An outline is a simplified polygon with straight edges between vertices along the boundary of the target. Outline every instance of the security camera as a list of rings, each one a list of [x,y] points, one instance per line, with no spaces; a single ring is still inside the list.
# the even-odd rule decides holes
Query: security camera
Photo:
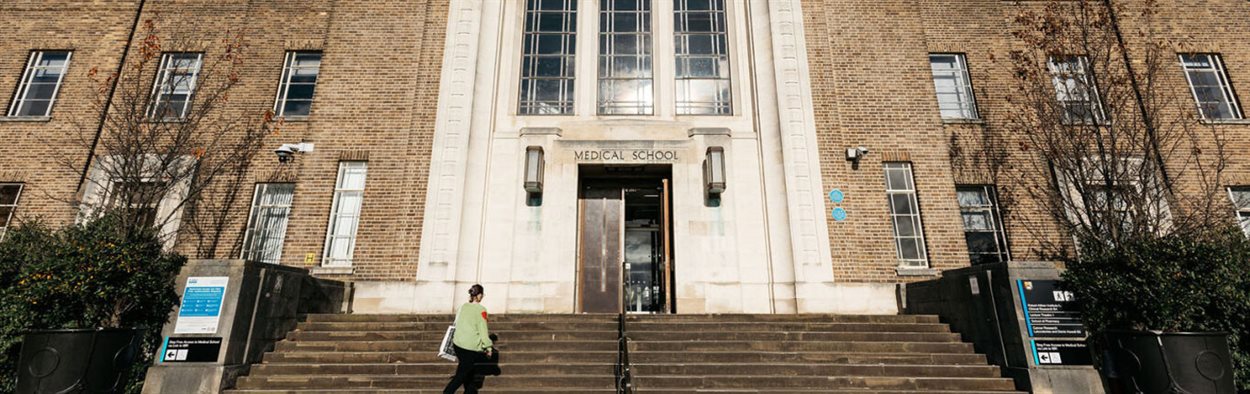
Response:
[[[296,144],[284,144],[274,150],[275,155],[277,156],[280,163],[285,163],[289,162],[294,158],[294,154],[299,153],[312,152],[314,148],[313,143],[300,143]]]
[[[847,148],[846,152],[846,156],[847,160],[857,161],[863,156],[869,154],[869,149],[863,146],[858,146],[860,147]]]
[[[283,145],[274,151],[277,156],[280,163],[286,163],[292,160],[294,155],[296,151],[287,145]]]

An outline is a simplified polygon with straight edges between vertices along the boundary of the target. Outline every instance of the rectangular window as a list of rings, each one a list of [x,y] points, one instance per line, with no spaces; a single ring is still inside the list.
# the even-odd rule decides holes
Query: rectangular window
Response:
[[[273,264],[279,264],[292,204],[295,187],[294,183],[261,183],[256,186],[243,246],[242,259]]]
[[[65,51],[32,51],[27,65],[8,110],[8,117],[43,117],[50,116],[53,105],[69,64],[73,52]]]
[[[149,109],[149,118],[163,120],[175,120],[185,118],[188,113],[202,63],[202,53],[166,53],[162,56],[157,76],[154,82],[151,105]]]
[[[914,183],[911,164],[900,162],[886,162],[884,166],[886,178],[886,188],[897,251],[900,262],[900,268],[928,268],[923,230],[916,191]]]
[[[724,0],[674,0],[674,37],[676,70],[676,113],[683,115],[719,115],[732,114],[732,105],[726,11]]]
[[[962,218],[965,236],[972,264],[980,264],[1009,261],[1009,257],[1005,234],[998,208],[996,192],[994,186],[982,185],[958,185],[957,190],[957,197]]]
[[[934,86],[941,116],[944,119],[977,119],[978,115],[964,54],[929,54]]]
[[[1250,187],[1245,186],[1228,188],[1235,209],[1238,222],[1240,226],[1248,237],[1250,237]]]
[[[351,266],[362,205],[367,167],[367,163],[362,161],[345,161],[340,163],[333,200],[330,220],[326,242],[323,265],[345,267]]]
[[[322,52],[302,52],[292,51],[286,53],[278,94],[274,107],[274,115],[281,117],[307,117],[310,113],[312,104],[322,56]]]
[[[3,240],[8,229],[13,223],[13,219],[23,187],[23,183],[0,183],[0,240]]]
[[[153,180],[117,180],[112,184],[113,190],[111,196],[112,202],[110,206],[123,210],[127,216],[135,219],[137,224],[150,228],[162,223],[164,218],[159,218],[159,206],[167,190],[166,183]]]
[[[1082,56],[1070,55],[1066,56],[1054,56],[1049,59],[1048,65],[1056,91],[1056,96],[1065,123],[1070,124],[1091,123],[1102,123],[1106,118],[1099,96],[1095,80],[1092,75],[1087,56]]]
[[[649,0],[600,0],[599,82],[598,113],[606,115],[648,115],[653,113],[652,49],[651,44],[651,6]]]
[[[1180,54],[1179,57],[1198,107],[1200,115],[1203,119],[1214,120],[1231,120],[1242,119],[1243,115],[1237,101],[1220,56],[1216,54]]]
[[[572,114],[574,110],[574,97],[577,0],[527,0],[523,39],[523,51],[520,80],[518,113],[524,115],[563,115]]]

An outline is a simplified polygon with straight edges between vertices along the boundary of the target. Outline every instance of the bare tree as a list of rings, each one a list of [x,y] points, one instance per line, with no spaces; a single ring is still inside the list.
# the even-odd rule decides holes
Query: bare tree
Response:
[[[94,68],[89,74],[98,87],[92,106],[103,115],[100,124],[79,124],[71,131],[73,140],[90,152],[87,164],[71,159],[62,161],[80,175],[83,181],[77,200],[81,220],[91,220],[102,215],[116,215],[128,230],[156,229],[169,246],[181,236],[186,244],[194,244],[197,258],[213,258],[223,250],[236,255],[246,216],[234,209],[243,197],[255,155],[263,149],[266,137],[276,132],[279,124],[269,110],[251,110],[229,106],[232,91],[238,86],[247,48],[242,34],[227,33],[220,41],[197,41],[178,34],[158,31],[158,20],[144,20],[139,35],[119,73],[103,75]]]
[[[1219,185],[1227,159],[1224,136],[1218,128],[1202,125],[1195,119],[1191,98],[1175,83],[1178,45],[1159,39],[1151,32],[1152,8],[1149,0],[1134,9],[1132,17],[1137,23],[1128,45],[1119,23],[1117,11],[1110,2],[1082,1],[1053,1],[1017,16],[1014,36],[1023,46],[1009,53],[1014,84],[1006,96],[1007,106],[1001,127],[986,128],[981,156],[991,161],[1008,162],[1016,175],[1016,192],[1046,213],[1075,239],[1117,244],[1126,240],[1209,226],[1222,217],[1213,213],[1223,207]],[[1054,234],[1032,234],[1040,243],[1042,254],[1051,257],[1071,256],[1075,244]]]

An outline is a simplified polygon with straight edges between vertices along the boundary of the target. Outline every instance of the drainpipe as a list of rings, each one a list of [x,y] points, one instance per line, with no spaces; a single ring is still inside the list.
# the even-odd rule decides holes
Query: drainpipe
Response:
[[[1157,134],[1153,119],[1147,110],[1142,91],[1133,68],[1126,44],[1121,31],[1117,15],[1112,0],[1102,0],[1107,9],[1112,28],[1116,37],[1135,97],[1136,102],[1144,123],[1152,152],[1153,159],[1158,163],[1161,180],[1169,195],[1173,194],[1172,184],[1158,144]]]
[[[94,159],[96,150],[100,141],[110,108],[124,68],[146,1],[147,0],[139,0],[128,36],[112,82],[109,88],[107,97],[100,115],[98,125],[79,180],[77,184],[77,201],[81,202],[83,197],[84,185]]]

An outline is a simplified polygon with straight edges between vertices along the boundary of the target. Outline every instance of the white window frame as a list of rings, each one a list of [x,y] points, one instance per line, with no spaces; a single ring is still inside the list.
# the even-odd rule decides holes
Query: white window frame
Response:
[[[918,194],[915,186],[912,162],[884,162],[883,164],[886,196],[896,249],[897,256],[899,263],[899,269],[928,269],[929,265],[924,228],[918,200]],[[897,220],[901,217],[914,218],[915,227],[913,235],[905,236],[900,234]],[[904,239],[913,239],[917,242],[918,259],[908,259],[904,257],[902,244]],[[896,195],[906,196],[913,208],[912,213],[898,214],[893,200]],[[892,189],[890,183],[890,171],[905,171],[906,183],[902,189]]]
[[[655,18],[653,3],[649,0],[636,2],[647,6],[642,10],[634,10],[604,9],[601,0],[597,11],[600,17],[600,23],[598,27],[598,43],[597,102],[597,115],[647,116],[655,114],[655,108],[657,103],[655,89],[655,47],[653,31]],[[620,89],[623,83],[646,81],[646,89],[640,88],[635,91],[638,95],[637,99],[629,104],[622,104],[610,98],[606,88]],[[614,42],[618,36],[634,36],[638,43],[643,43],[646,49],[645,54],[624,54],[617,52],[614,44],[604,47],[603,42]],[[617,30],[614,22],[606,25],[602,21],[611,20],[618,14],[633,14],[640,16],[635,23],[644,23],[646,30],[628,31]],[[647,72],[642,76],[619,76],[613,67],[614,61],[619,58],[634,58],[640,68],[639,75],[643,73],[641,67],[645,65]]]
[[[240,258],[247,260],[273,264],[280,264],[281,257],[294,200],[295,183],[272,182],[274,183],[256,183]],[[268,203],[269,199],[264,198],[277,186],[290,187],[290,196],[282,203],[272,204]],[[265,228],[257,228],[262,223],[257,221],[268,213],[276,210],[282,211],[282,217],[275,222],[262,222],[273,226]],[[276,240],[276,244],[262,244],[262,246],[274,247],[274,251],[258,250],[256,242],[258,236],[268,239]]]
[[[1107,118],[1095,77],[1092,72],[1088,55],[1057,55],[1048,58],[1047,67],[1051,74],[1056,96],[1056,100],[1063,112],[1061,116],[1065,124],[1102,124],[1106,122]],[[1069,109],[1069,103],[1084,103],[1087,102],[1092,116],[1088,119],[1072,119],[1073,114]],[[1061,62],[1066,65],[1071,64],[1070,59],[1075,59],[1075,68],[1071,70],[1064,70],[1060,68]],[[1075,94],[1080,94],[1089,97],[1085,99],[1070,99]],[[1079,92],[1083,86],[1086,92]]]
[[[1232,186],[1227,188],[1231,200],[1235,211],[1235,220],[1247,237],[1250,237],[1250,186]],[[1243,201],[1238,199],[1236,193],[1246,193],[1246,197]]]
[[[600,114],[598,106],[599,0],[577,0],[577,33],[582,33],[575,46],[573,109],[562,114],[540,113],[527,113],[520,110],[523,96],[521,71],[525,65],[525,51],[524,47],[526,0],[506,1],[505,14],[510,15],[505,21],[506,30],[518,37],[505,43],[504,48],[510,55],[505,58],[505,66],[510,72],[511,78],[501,79],[497,87],[507,94],[500,95],[497,103],[512,110],[499,114],[500,118],[521,123],[525,127],[557,127],[571,119],[639,119],[648,118],[689,122],[710,127],[723,127],[726,122],[735,122],[749,128],[749,122],[743,121],[755,115],[740,108],[755,100],[747,86],[749,77],[735,71],[749,68],[748,50],[743,33],[749,26],[748,11],[739,0],[726,0],[724,10],[726,44],[728,60],[726,76],[729,86],[727,112],[719,114],[684,114],[677,111],[677,81],[674,38],[675,28],[673,0],[651,0],[653,88],[654,104],[650,115]]]
[[[21,80],[12,100],[6,116],[10,117],[49,117],[59,95],[59,91],[73,56],[73,51],[41,50],[31,52]],[[66,58],[63,64],[60,68],[60,72],[47,108],[43,115],[25,115],[19,116],[17,113],[23,104],[28,100],[27,96],[32,82],[39,71],[53,69],[52,67],[38,66],[45,54],[51,52],[66,52]]]
[[[322,263],[322,267],[351,267],[353,263],[354,253],[363,204],[365,185],[367,178],[367,161],[340,161],[326,237]],[[360,204],[355,210],[354,214],[343,213],[342,198],[346,195],[356,195]],[[333,259],[334,241],[341,238],[347,239],[346,259]],[[360,188],[348,188],[345,184],[345,178],[352,172],[358,172],[361,177]],[[335,235],[343,219],[353,219],[346,235]]]
[[[17,194],[14,200],[11,204],[4,204],[0,201],[0,207],[5,207],[10,208],[8,215],[0,219],[0,241],[2,241],[7,233],[8,229],[12,226],[12,220],[21,201],[22,192],[24,191],[24,183],[18,182],[0,182],[0,187],[17,185],[18,189]]]
[[[1203,120],[1239,120],[1244,118],[1242,111],[1223,64],[1222,57],[1215,53],[1183,53],[1178,56],[1200,116]],[[1232,114],[1232,118],[1214,118],[1207,115],[1199,97],[1191,73],[1194,72],[1205,72],[1214,74],[1220,84],[1221,97],[1228,106]],[[1211,68],[1191,68],[1185,60],[1185,56],[1206,56],[1211,64]]]
[[[929,53],[931,71],[940,117],[945,120],[974,120],[979,119],[979,114],[966,59],[966,55],[962,53]],[[955,92],[946,92],[960,98],[958,111],[961,113],[957,116],[947,116],[944,112],[941,99],[943,92],[939,90],[938,77],[948,78],[954,76]],[[954,57],[956,69],[940,70],[934,67],[934,61],[935,57]]]
[[[672,9],[668,9],[670,17],[664,20],[669,27],[674,40],[671,52],[674,66],[673,73],[673,111],[680,116],[732,116],[735,112],[735,100],[733,67],[734,59],[732,51],[734,45],[731,28],[734,22],[730,9],[732,0],[707,0],[711,2],[719,2],[721,8],[709,11],[701,10],[689,10],[679,11],[674,4]],[[684,59],[697,58],[707,58],[711,56],[689,54],[679,55],[676,40],[693,35],[718,35],[723,37],[725,62],[723,75],[712,77],[680,77],[677,73],[677,64]],[[727,96],[723,106],[724,112],[703,113],[695,111],[702,105],[706,105],[710,102],[682,101],[678,94],[679,86],[692,81],[724,81],[728,86]],[[707,12],[718,13],[723,29],[719,31],[705,32],[683,32],[678,30],[678,13],[693,13],[695,12]],[[668,3],[685,2],[689,0],[673,0]],[[717,102],[713,102],[718,108],[723,107]]]
[[[295,66],[296,57],[300,55],[314,54],[325,55],[320,51],[308,50],[306,51],[287,51],[285,56],[283,69],[273,109],[274,116],[300,119],[311,116],[311,107],[315,99],[315,89],[317,82],[320,78],[319,72],[321,63],[320,57],[317,66]],[[311,69],[316,71],[313,84],[314,90],[314,98],[310,98],[309,105],[309,114],[305,115],[297,115],[289,116],[285,114],[285,105],[288,100],[288,96],[291,85],[291,80],[297,70],[305,70]],[[303,85],[307,83],[297,83],[297,85]]]
[[[578,56],[579,52],[584,54],[585,40],[592,35],[588,34],[578,40],[578,31],[587,28],[582,18],[584,11],[580,0],[565,0],[565,5],[571,7],[563,10],[530,10],[528,1],[519,1],[522,18],[520,34],[522,40],[519,46],[520,60],[519,66],[516,70],[518,77],[516,104],[517,114],[521,116],[569,116],[577,114],[579,109],[578,84],[578,75],[587,75],[581,70],[580,60],[586,56]],[[527,27],[531,18],[536,19],[539,13],[567,13],[568,23],[574,26],[571,31],[566,24],[561,32],[549,32],[529,31]],[[562,62],[569,73],[554,77],[526,76],[526,68],[532,66],[536,72],[538,58],[563,58]],[[553,102],[538,100],[536,91],[530,89],[528,98],[525,94],[527,83],[534,90],[537,86],[537,81],[560,81],[561,89],[569,89],[567,98],[564,91],[559,92],[560,100]],[[537,35],[563,35],[562,43],[566,45],[565,51],[558,55],[549,54],[543,55],[537,50],[538,42]],[[525,51],[526,42],[531,42],[535,48],[532,54]],[[529,58],[533,58],[533,64],[526,64]],[[588,40],[597,41],[597,34]],[[543,106],[554,102],[557,106]]]
[[[198,80],[203,64],[203,53],[197,52],[167,52],[162,55],[157,75],[153,82],[151,101],[148,111],[148,117],[157,120],[180,120],[185,119],[192,102],[198,86]],[[181,85],[180,81],[171,81],[172,74],[183,71],[183,69],[172,63],[175,56],[183,56],[186,55],[194,55],[195,59],[189,73],[186,91],[172,90]],[[162,102],[167,100],[166,96],[175,94],[186,94],[187,97],[177,115],[170,117],[158,117]],[[172,82],[174,87],[169,87]]]
[[[997,189],[994,185],[980,184],[970,184],[966,185],[956,185],[957,197],[959,192],[971,191],[973,188],[978,190],[989,204],[970,206],[963,205],[959,200],[961,222],[964,214],[969,213],[973,214],[982,213],[989,215],[988,225],[992,226],[992,230],[969,230],[965,221],[963,224],[963,231],[965,235],[965,241],[967,241],[967,233],[973,232],[982,233],[993,233],[998,253],[974,253],[980,255],[994,255],[999,256],[999,262],[1010,261],[1010,251],[1008,246],[1006,232],[1004,227],[997,194]],[[969,248],[969,259],[974,264],[979,263],[973,258],[974,252]]]

